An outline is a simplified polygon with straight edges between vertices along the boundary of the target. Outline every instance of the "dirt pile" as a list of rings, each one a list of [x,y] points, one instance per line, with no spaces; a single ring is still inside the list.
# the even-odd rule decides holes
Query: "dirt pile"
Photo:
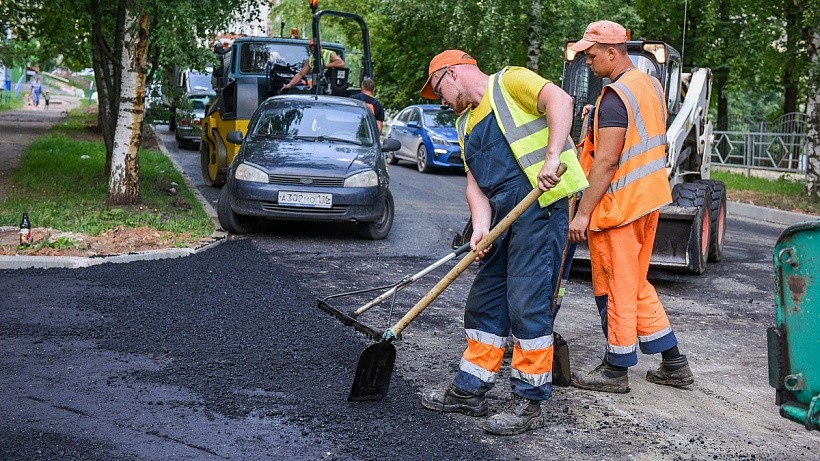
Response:
[[[146,227],[133,228],[118,226],[117,228],[105,231],[96,237],[79,233],[63,232],[59,230],[46,228],[32,228],[32,245],[25,247],[19,247],[19,230],[12,227],[0,228],[0,255],[49,256],[66,256],[83,257],[106,256],[175,248],[197,248],[212,242],[213,238],[198,238],[185,234],[177,234],[166,231],[159,231]]]

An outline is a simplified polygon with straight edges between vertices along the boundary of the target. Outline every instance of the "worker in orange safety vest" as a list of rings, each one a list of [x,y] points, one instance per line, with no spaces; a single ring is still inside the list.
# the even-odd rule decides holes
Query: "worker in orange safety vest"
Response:
[[[570,223],[569,236],[573,242],[588,240],[592,273],[593,290],[607,341],[606,354],[600,366],[585,374],[572,374],[572,384],[577,387],[597,391],[621,393],[629,392],[628,367],[637,364],[637,346],[646,354],[662,353],[662,362],[658,368],[647,372],[646,379],[652,383],[681,387],[692,384],[694,379],[685,355],[680,354],[677,340],[664,308],[647,277],[659,216],[659,208],[673,201],[666,174],[666,110],[663,90],[658,80],[635,68],[627,52],[628,33],[624,27],[611,21],[597,21],[588,26],[582,39],[571,47],[575,52],[586,52],[586,62],[595,76],[612,80],[603,89],[596,105],[591,135],[595,150],[585,148],[581,164],[586,168],[590,185],[579,202],[577,213]]]

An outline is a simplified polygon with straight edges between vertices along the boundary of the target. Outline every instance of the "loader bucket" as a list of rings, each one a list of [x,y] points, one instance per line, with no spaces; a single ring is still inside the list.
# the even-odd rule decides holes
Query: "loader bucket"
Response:
[[[700,274],[705,270],[709,247],[709,216],[705,207],[691,207],[665,206],[660,209],[659,221],[650,264],[651,268],[661,268],[682,270]],[[586,242],[579,242],[573,259],[580,260],[589,260],[589,250]]]
[[[703,213],[699,208],[671,206],[661,208],[651,261],[653,266],[657,267],[677,269],[686,269],[696,273],[700,273],[704,270],[698,256],[704,240],[702,235]],[[705,239],[708,250],[708,231]]]

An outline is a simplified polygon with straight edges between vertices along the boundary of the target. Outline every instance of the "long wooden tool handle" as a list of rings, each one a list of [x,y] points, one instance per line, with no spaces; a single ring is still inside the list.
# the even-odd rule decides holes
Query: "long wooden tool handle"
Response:
[[[479,253],[488,247],[503,233],[532,205],[536,202],[543,192],[537,186],[509,212],[478,244],[476,250],[471,251],[455,266],[412,308],[391,328],[384,333],[384,339],[392,341],[446,289],[459,275],[465,271],[476,258]],[[560,163],[557,175],[562,175],[566,170],[566,164]]]

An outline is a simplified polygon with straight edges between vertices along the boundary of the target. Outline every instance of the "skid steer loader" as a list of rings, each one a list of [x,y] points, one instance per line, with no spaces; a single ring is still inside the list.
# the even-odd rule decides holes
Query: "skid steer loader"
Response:
[[[726,193],[724,183],[710,179],[710,167],[712,128],[708,115],[712,79],[710,68],[695,68],[689,73],[682,72],[681,56],[675,49],[663,42],[636,40],[627,42],[628,51],[634,67],[656,77],[664,88],[668,113],[666,168],[674,203],[662,208],[650,266],[685,270],[697,274],[704,273],[707,262],[720,262],[724,245],[726,210]],[[571,51],[572,41],[566,43],[562,87],[574,99],[572,138],[580,141],[586,134],[582,129],[583,122],[581,116],[584,106],[595,104],[603,86],[610,81],[595,77],[585,63],[585,54]],[[575,255],[575,259],[589,259],[586,245],[579,245]]]
[[[200,145],[200,160],[203,179],[208,186],[220,187],[225,183],[227,169],[241,145],[228,142],[225,136],[232,131],[239,131],[245,136],[252,115],[263,101],[280,93],[282,89],[301,68],[308,55],[308,39],[277,37],[241,37],[236,39],[227,48],[219,44],[215,47],[216,63],[213,75],[213,85],[216,95],[207,108],[205,117],[202,121],[202,137]],[[325,74],[314,73],[304,82],[288,90],[289,94],[300,93],[322,95],[350,96],[360,91],[360,83],[364,77],[372,77],[369,36],[366,24],[360,16],[350,13],[325,10],[314,13],[312,21],[313,38],[324,48],[334,52],[347,62],[346,49],[341,43],[321,42],[319,26],[321,17],[330,16],[354,20],[361,26],[363,43],[361,62],[361,67],[352,76],[349,68],[333,69]],[[321,62],[319,47],[314,47],[314,62]]]

